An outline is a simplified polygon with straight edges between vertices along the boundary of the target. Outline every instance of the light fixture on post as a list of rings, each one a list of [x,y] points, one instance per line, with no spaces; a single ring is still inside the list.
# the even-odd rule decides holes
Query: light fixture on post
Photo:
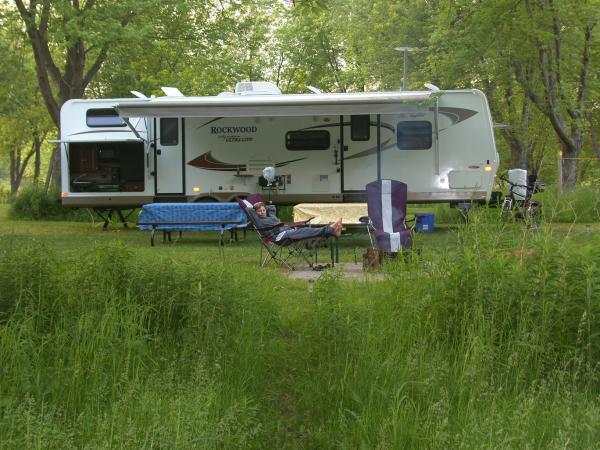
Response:
[[[406,89],[407,66],[407,52],[410,52],[415,50],[415,48],[409,47],[397,47],[393,49],[396,51],[403,52],[403,80],[402,91],[405,91]]]
[[[263,169],[263,177],[266,182],[266,186],[269,192],[269,205],[271,202],[271,196],[272,190],[277,188],[278,184],[276,181],[275,168],[272,166],[268,166]]]

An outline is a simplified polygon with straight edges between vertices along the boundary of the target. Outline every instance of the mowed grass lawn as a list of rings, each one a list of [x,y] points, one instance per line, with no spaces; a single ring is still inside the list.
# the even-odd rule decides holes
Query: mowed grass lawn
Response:
[[[114,220],[107,231],[103,231],[103,222],[90,213],[90,222],[84,222],[9,220],[9,205],[0,204],[0,236],[12,239],[34,239],[44,243],[58,252],[80,251],[93,245],[114,242],[122,242],[139,257],[184,259],[189,258],[214,261],[230,261],[236,265],[258,268],[260,245],[254,232],[248,231],[245,241],[240,231],[238,242],[229,243],[229,233],[225,233],[225,247],[219,247],[219,232],[186,232],[180,240],[176,232],[172,234],[174,243],[163,244],[162,233],[157,232],[154,249],[150,245],[150,231],[139,231],[135,225],[135,214],[130,217],[127,229]],[[459,236],[464,224],[436,224],[436,232],[415,234],[415,245],[422,253],[424,260],[428,257],[435,259],[436,254],[455,251],[460,242]],[[501,237],[496,234],[488,236],[499,252],[513,250],[533,245],[535,234],[529,231],[521,224],[511,224],[501,229]],[[594,237],[600,230],[600,223],[580,224],[558,223],[543,227],[544,231],[553,233],[553,238],[585,243]],[[339,244],[341,262],[362,263],[362,255],[370,245],[369,237],[364,230],[348,229]],[[329,253],[328,249],[321,249],[319,254],[324,263],[328,261]],[[287,271],[278,269],[272,264],[265,270],[274,269],[274,273],[286,275]],[[409,208],[409,212],[432,212],[424,207]],[[495,220],[495,209],[490,214]]]
[[[31,221],[27,220],[9,220],[9,206],[0,204],[0,235],[17,239],[35,238],[40,240],[58,251],[80,250],[86,246],[101,243],[120,241],[127,245],[141,257],[149,256],[159,257],[212,259],[230,259],[241,265],[257,266],[260,253],[260,244],[254,232],[248,231],[245,241],[242,231],[238,234],[239,242],[229,243],[229,232],[224,233],[226,246],[219,248],[219,232],[185,232],[180,240],[177,233],[172,233],[174,244],[163,245],[161,231],[156,234],[156,248],[150,248],[150,231],[139,231],[135,226],[135,213],[130,217],[128,227],[124,227],[114,220],[107,231],[103,231],[103,221],[90,213],[90,222]],[[370,244],[368,236],[364,230],[352,230],[346,230],[345,236],[340,242],[341,262],[354,262],[354,255],[362,263],[362,254]],[[426,247],[434,249],[441,245],[445,247],[450,243],[456,241],[455,227],[438,227],[438,233],[428,235],[423,239],[417,238],[420,248]],[[328,262],[329,250],[320,250],[319,255],[323,257],[323,262]],[[285,275],[286,271],[277,270],[277,272]]]
[[[259,268],[259,242],[251,232],[245,241],[218,246],[218,233],[187,233],[173,244],[150,246],[149,233],[114,224],[105,232],[100,223],[10,221],[6,205],[0,205],[0,448],[576,448],[596,448],[600,438],[599,360],[600,354],[600,224],[545,224],[540,231],[497,221],[495,211],[474,215],[468,224],[442,225],[434,232],[414,236],[420,254],[385,265],[383,281],[345,280],[339,270],[326,271],[317,282],[289,279],[287,271],[276,267]],[[341,262],[360,262],[369,242],[365,234],[340,239]]]

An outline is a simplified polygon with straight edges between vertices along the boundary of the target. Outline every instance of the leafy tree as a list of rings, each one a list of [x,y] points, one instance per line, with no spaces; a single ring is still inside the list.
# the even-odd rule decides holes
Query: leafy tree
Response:
[[[39,130],[23,127],[23,121],[19,119],[9,118],[0,122],[0,132],[3,137],[3,141],[2,145],[8,153],[10,182],[10,196],[15,195],[21,185],[30,161],[34,160],[34,169],[33,178],[35,182],[39,179],[40,173],[41,150],[46,134],[39,134]]]
[[[159,87],[167,85],[176,86],[186,95],[213,95],[225,90],[231,90],[236,81],[265,79],[269,77],[270,57],[268,48],[271,30],[277,8],[265,0],[221,2],[211,1],[186,0],[177,3],[160,5],[158,12],[149,20],[151,32],[147,40],[130,43],[126,46],[116,47],[106,61],[111,70],[102,70],[90,85],[90,90],[94,96],[122,97],[128,95],[129,90],[134,89],[147,94],[162,95]]]
[[[310,8],[298,6],[290,9],[276,33],[279,56],[276,73],[276,78],[284,91],[301,92],[306,91],[306,85],[314,85],[326,91],[361,91],[399,88],[402,78],[402,56],[393,48],[400,46],[426,47],[427,29],[432,9],[425,0],[414,0],[399,2],[391,2],[383,0],[331,0],[326,2],[319,2]],[[423,53],[410,54],[413,73],[423,57]]]
[[[346,92],[347,88],[344,78],[344,63],[339,33],[336,34],[329,8],[323,5],[305,4],[299,4],[295,8],[287,9],[282,17],[282,24],[276,32],[276,57],[275,81],[284,92],[307,92],[307,85],[313,85],[324,91]]]
[[[432,52],[428,65],[442,80],[458,86],[483,87],[490,98],[494,116],[511,126],[501,132],[511,150],[511,164],[522,167],[539,168],[542,156],[554,158],[557,143],[570,158],[577,158],[581,153],[588,126],[583,118],[599,92],[590,88],[590,53],[595,42],[593,32],[597,15],[592,6],[597,0],[556,2],[552,0],[516,2],[505,0],[494,2],[472,2],[465,0],[439,5],[431,41]],[[565,166],[565,184],[575,184],[577,159],[570,159]],[[554,137],[548,138],[547,128],[553,129]]]
[[[5,15],[0,15],[0,52],[3,56],[3,63],[0,67],[0,79],[4,80],[0,85],[0,128],[3,138],[0,142],[0,156],[8,162],[11,197],[16,193],[30,167],[30,163],[33,162],[32,178],[36,182],[40,177],[43,144],[46,136],[52,127],[44,107],[38,90],[31,87],[36,85],[34,64],[29,51],[20,31],[13,20]]]
[[[31,0],[14,0],[18,15],[21,19],[32,49],[40,92],[49,115],[56,127],[60,129],[60,109],[63,103],[70,99],[84,97],[86,88],[105,62],[110,50],[120,43],[144,38],[146,30],[142,19],[145,11],[151,11],[157,2],[153,0],[103,1],[89,0],[82,2],[78,0],[41,1]],[[60,154],[57,147],[54,151],[52,159],[53,177],[57,183],[60,178]],[[135,26],[128,26],[135,22]]]
[[[526,63],[520,58],[513,60],[517,76],[526,94],[549,120],[561,143],[562,153],[566,158],[563,162],[563,184],[572,188],[577,180],[578,159],[583,149],[587,126],[586,119],[590,106],[590,94],[590,69],[592,45],[597,41],[595,33],[599,17],[600,3],[594,0],[584,2],[547,0],[537,1],[525,0],[524,5],[527,19],[532,23],[538,25],[528,35],[537,57]]]

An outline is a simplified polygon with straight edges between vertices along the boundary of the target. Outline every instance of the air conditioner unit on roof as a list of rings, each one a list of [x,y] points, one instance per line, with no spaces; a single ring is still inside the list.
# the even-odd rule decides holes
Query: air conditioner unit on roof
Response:
[[[258,81],[251,82],[240,82],[236,84],[235,93],[239,95],[281,95],[280,89],[274,84],[270,82]]]

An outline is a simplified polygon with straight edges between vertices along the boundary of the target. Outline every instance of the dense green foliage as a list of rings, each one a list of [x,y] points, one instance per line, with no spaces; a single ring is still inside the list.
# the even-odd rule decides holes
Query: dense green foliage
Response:
[[[9,189],[5,186],[4,185],[0,185],[0,204],[5,203],[8,201],[10,193]]]
[[[408,89],[423,90],[423,83],[433,83],[444,89],[479,88],[487,94],[495,122],[506,125],[496,133],[503,168],[522,167],[538,171],[548,183],[556,181],[559,149],[567,159],[562,160],[563,183],[572,188],[575,182],[598,180],[600,151],[598,135],[598,100],[600,95],[598,39],[599,0],[524,0],[519,2],[500,0],[492,2],[407,0],[396,2],[385,0],[337,0],[299,1],[234,0],[214,1],[180,0],[176,1],[136,0],[99,2],[61,2],[20,0],[0,5],[0,48],[5,56],[0,64],[0,127],[11,139],[0,142],[0,159],[8,161],[9,155],[20,156],[26,177],[33,175],[25,160],[26,149],[35,136],[48,134],[51,119],[58,124],[58,111],[63,102],[74,97],[128,97],[132,88],[148,95],[161,95],[160,86],[176,86],[186,95],[211,95],[232,90],[237,81],[268,80],[277,84],[285,94],[306,92],[309,84],[327,92],[349,92],[399,89],[403,83],[403,56],[393,48],[407,46],[415,49],[408,54]],[[45,166],[52,150],[48,145],[41,160]],[[14,187],[20,183],[15,174],[11,175]],[[54,171],[60,171],[57,159],[53,158]],[[39,90],[31,90],[37,81]]]
[[[69,448],[92,447],[139,448],[375,448],[593,448],[600,439],[597,423],[600,419],[598,372],[600,293],[600,241],[592,235],[568,238],[547,228],[537,234],[498,222],[482,224],[476,214],[469,223],[455,230],[419,236],[420,246],[435,237],[453,237],[445,245],[425,246],[421,256],[387,264],[384,281],[353,282],[342,280],[336,271],[325,274],[315,284],[287,279],[281,271],[256,268],[257,244],[238,244],[218,253],[214,244],[150,248],[141,233],[90,235],[101,242],[83,247],[78,225],[64,237],[35,239],[19,234],[0,240],[0,448]]]
[[[90,219],[90,213],[84,210],[70,210],[62,207],[60,196],[60,192],[57,188],[52,188],[47,191],[44,187],[38,184],[30,184],[21,190],[12,200],[10,207],[10,213],[13,218],[36,220],[65,220],[65,219],[86,221]]]

